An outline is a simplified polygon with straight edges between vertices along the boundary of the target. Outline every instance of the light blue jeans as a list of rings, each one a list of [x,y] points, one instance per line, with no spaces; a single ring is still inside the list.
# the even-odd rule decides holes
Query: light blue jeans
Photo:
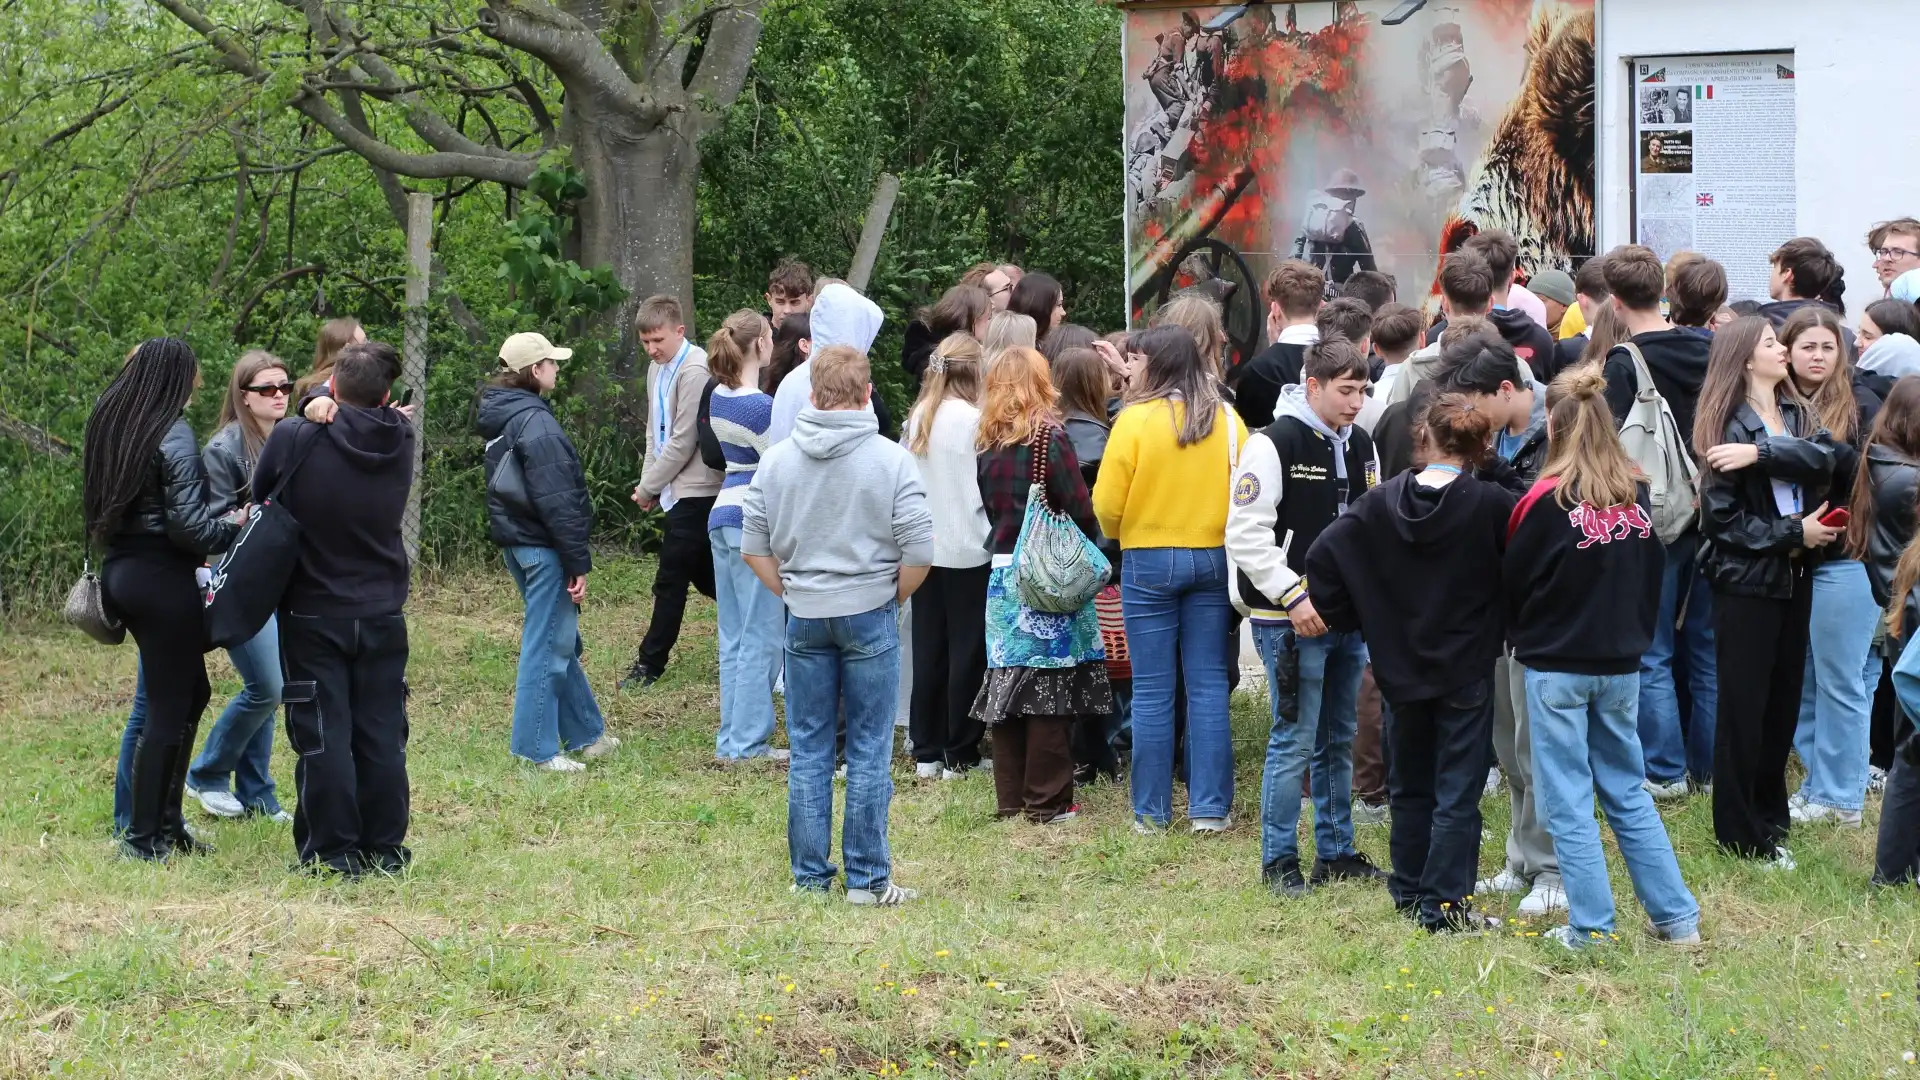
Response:
[[[1700,784],[1712,780],[1718,688],[1711,591],[1702,573],[1698,538],[1687,538],[1666,549],[1659,610],[1653,642],[1642,658],[1639,681],[1639,738],[1645,750],[1646,778],[1662,784],[1679,783],[1690,775]],[[1690,701],[1690,723],[1682,730],[1674,669],[1675,653],[1684,654]],[[1685,601],[1684,623],[1675,629]]]
[[[244,684],[242,691],[231,700],[216,721],[188,774],[187,786],[197,791],[228,791],[230,777],[235,786],[234,794],[249,811],[271,815],[280,811],[269,769],[275,726],[270,722],[281,700],[283,681],[276,617],[270,616],[261,631],[252,639],[227,653]]]
[[[718,620],[720,695],[720,723],[716,739],[716,755],[724,760],[766,756],[776,724],[772,696],[780,659],[786,614],[782,600],[766,588],[743,559],[740,551],[741,529],[724,527],[709,531],[714,563]]]
[[[1234,793],[1233,757],[1228,701],[1229,664],[1233,662],[1225,548],[1140,548],[1127,550],[1122,566],[1122,604],[1133,674],[1131,793],[1135,820],[1164,828],[1170,821],[1173,772],[1175,657],[1185,674],[1187,705],[1186,757],[1190,818],[1222,818],[1230,814]]]
[[[1298,637],[1289,624],[1254,624],[1253,640],[1266,669],[1273,722],[1263,770],[1261,805],[1263,874],[1276,872],[1283,861],[1297,860],[1302,778],[1310,763],[1316,856],[1325,861],[1353,855],[1355,850],[1350,808],[1353,771],[1352,746],[1357,730],[1357,701],[1368,654],[1359,633],[1330,632],[1317,637]]]
[[[1615,907],[1594,809],[1596,798],[1613,832],[1635,892],[1654,926],[1670,936],[1683,936],[1698,927],[1699,906],[1682,880],[1670,839],[1649,793],[1641,786],[1647,774],[1637,731],[1637,709],[1641,691],[1637,675],[1584,675],[1526,670],[1526,701],[1530,713],[1535,797],[1552,838],[1577,944],[1615,931]]]
[[[535,763],[543,763],[568,750],[580,750],[603,736],[605,723],[579,660],[584,648],[578,629],[578,609],[566,592],[567,580],[557,552],[547,547],[517,546],[504,549],[505,563],[526,605],[516,680],[510,747],[511,753]]]
[[[889,883],[891,863],[887,835],[893,785],[890,768],[901,654],[896,604],[891,603],[858,615],[819,619],[787,616],[785,646],[787,720],[790,747],[788,836],[794,884],[802,889],[827,890],[839,872],[831,862],[836,732],[841,704],[845,709],[847,784],[842,842],[847,888],[881,890]]]
[[[1872,595],[1864,563],[1854,560],[1824,562],[1814,569],[1810,632],[1795,748],[1808,772],[1799,793],[1815,804],[1855,811],[1863,807],[1866,793],[1872,706],[1881,667],[1871,648],[1880,611]]]

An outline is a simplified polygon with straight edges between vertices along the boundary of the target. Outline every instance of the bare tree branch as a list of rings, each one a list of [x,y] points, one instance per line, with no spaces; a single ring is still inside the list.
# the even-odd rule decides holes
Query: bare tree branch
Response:
[[[478,13],[481,31],[493,40],[536,57],[552,69],[571,93],[598,97],[612,110],[649,129],[663,122],[679,106],[663,104],[629,78],[593,31],[572,15],[537,0],[487,0],[488,6]]]
[[[72,446],[60,438],[29,422],[13,417],[0,408],[0,434],[22,441],[31,449],[40,454],[65,458],[74,455]]]
[[[438,150],[423,154],[410,153],[373,138],[355,127],[318,92],[303,88],[291,104],[343,144],[376,166],[403,175],[426,179],[466,176],[524,188],[537,167],[536,155],[502,155]],[[252,78],[264,78],[267,74],[233,35],[219,27],[186,0],[154,0],[159,5],[205,38],[216,50],[222,63],[233,72]]]

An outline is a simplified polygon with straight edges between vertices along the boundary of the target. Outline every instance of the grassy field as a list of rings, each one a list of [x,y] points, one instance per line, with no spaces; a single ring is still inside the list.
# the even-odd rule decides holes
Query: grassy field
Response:
[[[1798,872],[1774,874],[1717,855],[1704,801],[1668,813],[1684,872],[1704,907],[1705,946],[1681,951],[1648,942],[1616,857],[1621,942],[1577,957],[1558,952],[1522,922],[1497,937],[1427,938],[1396,917],[1383,891],[1343,885],[1283,903],[1258,886],[1257,799],[1265,703],[1236,700],[1241,814],[1224,838],[1138,837],[1127,828],[1125,791],[1105,785],[1082,792],[1087,814],[1070,828],[993,821],[989,782],[917,783],[902,769],[891,822],[898,881],[923,890],[920,903],[883,913],[788,895],[783,774],[711,764],[716,691],[711,607],[696,604],[669,679],[642,696],[610,692],[646,617],[647,564],[611,560],[595,575],[585,619],[590,674],[623,750],[579,776],[536,773],[512,762],[506,747],[519,611],[504,571],[425,587],[412,605],[414,867],[408,878],[345,884],[289,874],[288,831],[264,822],[206,824],[219,853],[160,867],[117,860],[106,837],[114,756],[133,681],[133,649],[103,649],[50,625],[11,625],[0,646],[0,1076],[157,1077],[855,1077],[1920,1077],[1902,1053],[1919,1048],[1920,892],[1868,889],[1872,829],[1797,834]],[[1482,868],[1497,865],[1506,813],[1489,799]],[[222,658],[216,662],[216,704],[239,685]],[[1360,846],[1385,861],[1385,830],[1365,828]],[[274,765],[291,792],[284,739]]]

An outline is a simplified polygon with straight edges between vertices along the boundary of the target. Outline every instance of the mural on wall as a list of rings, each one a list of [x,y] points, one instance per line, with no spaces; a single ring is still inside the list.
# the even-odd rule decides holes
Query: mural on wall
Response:
[[[1204,5],[1131,9],[1126,28],[1127,231],[1133,311],[1142,316],[1172,293],[1196,287],[1223,301],[1237,354],[1244,359],[1263,342],[1265,307],[1258,285],[1276,261],[1309,258],[1338,283],[1360,269],[1394,276],[1404,303],[1427,303],[1440,257],[1482,229],[1505,228],[1520,241],[1522,274],[1573,263],[1594,252],[1593,0],[1378,0],[1332,2]]]

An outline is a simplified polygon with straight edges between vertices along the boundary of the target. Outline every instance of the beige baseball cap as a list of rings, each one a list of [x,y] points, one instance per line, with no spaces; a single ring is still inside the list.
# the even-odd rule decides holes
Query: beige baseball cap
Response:
[[[504,367],[512,372],[521,372],[544,360],[551,359],[556,361],[565,360],[572,356],[573,350],[553,345],[546,337],[538,333],[528,332],[513,335],[506,339],[499,351],[499,357]]]

